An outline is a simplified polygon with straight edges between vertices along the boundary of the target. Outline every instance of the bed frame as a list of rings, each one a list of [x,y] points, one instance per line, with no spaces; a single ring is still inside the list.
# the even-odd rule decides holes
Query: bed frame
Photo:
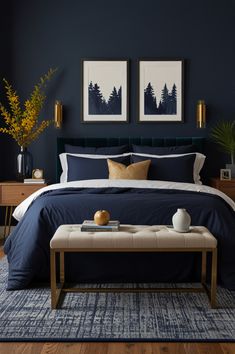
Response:
[[[56,177],[56,181],[59,182],[60,176],[62,172],[59,159],[59,154],[65,152],[65,144],[75,145],[87,147],[99,147],[118,146],[127,144],[131,147],[132,144],[144,146],[144,145],[161,147],[174,146],[189,145],[194,144],[197,148],[197,152],[203,152],[204,148],[205,138],[201,137],[153,137],[149,138],[141,137],[128,137],[106,138],[69,138],[57,137],[57,156]]]

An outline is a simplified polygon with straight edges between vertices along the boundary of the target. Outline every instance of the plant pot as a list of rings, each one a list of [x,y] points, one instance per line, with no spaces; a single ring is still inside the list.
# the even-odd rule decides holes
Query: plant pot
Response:
[[[32,176],[32,171],[33,161],[32,154],[28,151],[26,147],[21,146],[20,148],[20,152],[17,157],[17,180],[22,182],[24,179],[25,178],[31,178]]]
[[[231,177],[234,178],[235,178],[235,164],[226,164],[226,169],[230,169],[231,171]]]

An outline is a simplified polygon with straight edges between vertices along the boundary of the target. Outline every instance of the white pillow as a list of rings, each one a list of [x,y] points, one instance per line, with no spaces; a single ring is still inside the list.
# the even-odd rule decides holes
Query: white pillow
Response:
[[[195,153],[177,154],[161,155],[157,155],[141,153],[133,153],[132,155],[147,157],[160,158],[171,158],[189,155],[195,155],[196,153],[196,157],[194,163],[194,169],[193,173],[194,183],[197,184],[202,184],[200,177],[200,172],[204,164],[206,156],[200,153],[196,152]]]
[[[132,153],[127,153],[116,155],[102,155],[84,154],[79,154],[65,153],[61,153],[59,156],[61,164],[62,169],[62,173],[60,177],[60,182],[62,183],[67,182],[68,171],[67,156],[68,155],[78,157],[88,158],[93,159],[103,159],[108,158],[112,159],[113,158],[125,156],[130,156],[131,154]]]

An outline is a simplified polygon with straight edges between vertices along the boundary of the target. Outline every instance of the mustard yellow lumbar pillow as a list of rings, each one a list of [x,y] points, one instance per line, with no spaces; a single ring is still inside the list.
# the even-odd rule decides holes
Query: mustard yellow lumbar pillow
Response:
[[[109,179],[132,179],[143,180],[147,179],[148,170],[151,162],[151,160],[147,160],[136,163],[131,164],[128,166],[124,165],[124,164],[113,161],[114,160],[107,159],[108,166],[109,172]]]

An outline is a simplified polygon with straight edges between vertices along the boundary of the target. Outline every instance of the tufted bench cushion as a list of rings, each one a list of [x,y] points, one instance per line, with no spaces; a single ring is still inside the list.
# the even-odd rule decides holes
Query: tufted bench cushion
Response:
[[[128,248],[132,249],[133,248],[216,248],[217,244],[217,241],[213,235],[204,226],[195,226],[190,228],[190,232],[186,233],[179,233],[164,225],[151,226],[131,225],[121,225],[119,232],[81,232],[81,225],[72,224],[74,225],[61,225],[57,230],[50,243],[50,247],[54,249],[59,248],[63,248],[67,249],[74,248],[105,248],[109,249]]]

